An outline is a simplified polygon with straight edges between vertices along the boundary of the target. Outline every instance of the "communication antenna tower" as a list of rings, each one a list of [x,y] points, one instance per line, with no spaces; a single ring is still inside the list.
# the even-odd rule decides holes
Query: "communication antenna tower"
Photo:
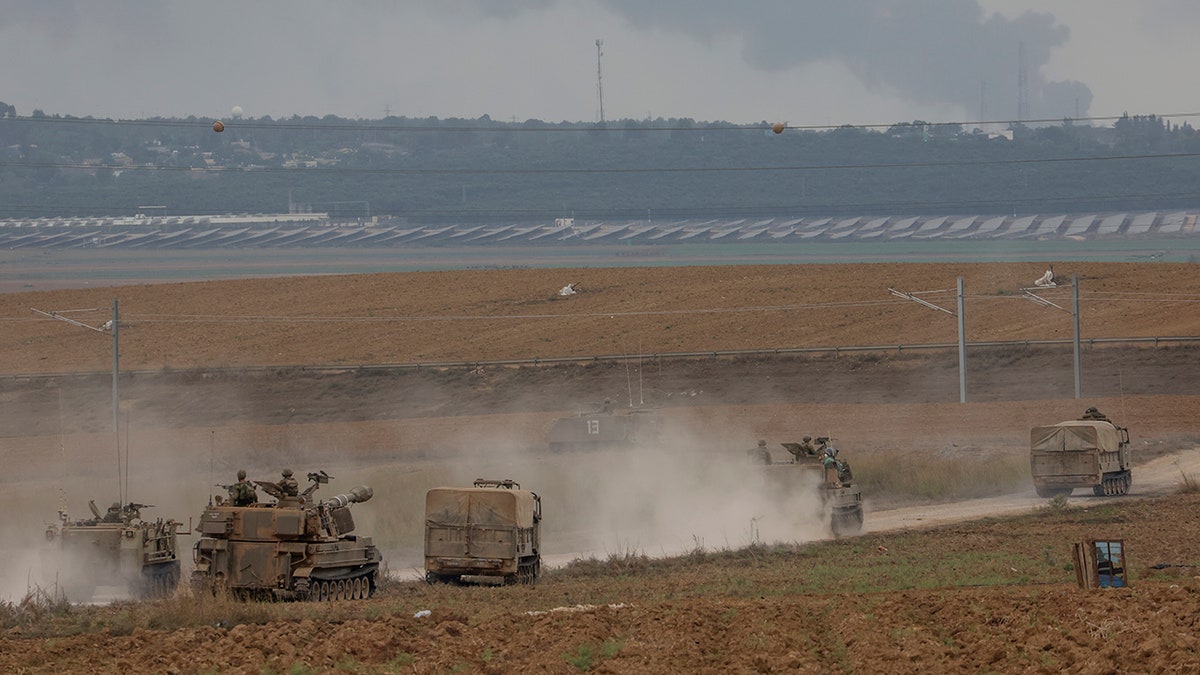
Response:
[[[1029,88],[1025,60],[1025,46],[1023,40],[1019,45],[1018,86],[1017,121],[1022,122],[1030,118],[1030,113]]]
[[[595,44],[597,52],[597,80],[598,102],[598,111],[599,121],[602,126],[605,122],[603,103],[602,71],[601,64],[603,39],[596,39]]]

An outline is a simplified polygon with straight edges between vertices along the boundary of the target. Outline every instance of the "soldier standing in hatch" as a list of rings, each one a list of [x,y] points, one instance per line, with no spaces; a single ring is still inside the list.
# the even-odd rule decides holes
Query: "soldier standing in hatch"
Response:
[[[248,506],[257,502],[257,494],[253,485],[246,480],[246,471],[240,468],[237,473],[238,482],[229,488],[230,498],[234,506]]]
[[[108,508],[107,512],[101,520],[101,522],[110,523],[117,523],[122,521],[121,507],[119,503],[115,502]]]
[[[773,459],[769,450],[767,449],[765,440],[759,440],[757,446],[754,448],[747,450],[747,456],[753,463],[758,464],[769,465],[773,463]]]
[[[811,436],[804,436],[800,445],[800,449],[804,456],[815,457],[819,454],[813,445]]]
[[[299,492],[298,487],[298,482],[294,478],[291,468],[282,470],[282,477],[278,484],[280,490],[284,496],[293,497],[298,496]]]
[[[1110,421],[1105,414],[1101,413],[1096,407],[1088,407],[1081,419],[1086,420]]]

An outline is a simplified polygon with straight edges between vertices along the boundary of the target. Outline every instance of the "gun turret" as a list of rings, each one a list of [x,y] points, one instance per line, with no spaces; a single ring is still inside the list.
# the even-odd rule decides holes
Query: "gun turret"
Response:
[[[348,493],[337,495],[323,502],[323,505],[331,509],[341,508],[347,506],[352,503],[361,503],[367,501],[373,497],[373,490],[367,486],[357,486]]]

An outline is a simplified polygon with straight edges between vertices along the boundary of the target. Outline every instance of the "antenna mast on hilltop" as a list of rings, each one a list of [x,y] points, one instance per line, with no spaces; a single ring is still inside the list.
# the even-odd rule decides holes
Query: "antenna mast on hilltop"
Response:
[[[598,101],[598,111],[599,121],[602,126],[605,122],[603,99],[602,74],[601,63],[603,39],[596,39],[595,44],[597,52],[597,79]]]
[[[1029,95],[1030,95],[1025,62],[1025,44],[1023,41],[1019,43],[1019,51],[1017,105],[1017,121],[1022,122],[1030,118],[1030,106]]]

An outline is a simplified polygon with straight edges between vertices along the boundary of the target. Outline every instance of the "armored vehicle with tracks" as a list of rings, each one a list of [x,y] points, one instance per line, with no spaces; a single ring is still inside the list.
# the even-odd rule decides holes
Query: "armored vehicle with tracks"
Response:
[[[541,499],[535,492],[524,490],[514,481],[477,479],[471,488],[440,487],[427,490],[426,497],[425,560],[426,578],[429,582],[457,582],[466,577],[482,577],[499,578],[505,583],[533,584],[539,578],[541,569],[540,541]]]
[[[354,535],[355,525],[349,505],[368,501],[374,495],[370,487],[360,486],[326,500],[315,499],[312,494],[332,477],[322,471],[308,474],[311,485],[300,494],[284,482],[253,481],[276,500],[272,503],[256,502],[246,506],[235,506],[232,501],[219,498],[205,508],[196,531],[201,535],[194,547],[193,587],[215,593],[226,591],[245,599],[312,600],[365,599],[375,593],[382,557],[371,538]]]
[[[1091,488],[1095,496],[1127,494],[1132,481],[1128,430],[1104,418],[1097,417],[1063,422],[1054,425],[1034,427],[1030,433],[1030,462],[1032,478],[1037,494],[1042,497],[1069,496],[1075,488]]]
[[[607,402],[600,412],[579,413],[575,415],[556,419],[546,436],[546,442],[551,452],[594,449],[620,449],[655,443],[661,437],[664,421],[663,416],[652,410],[641,408],[612,411]]]
[[[89,501],[92,519],[71,520],[64,508],[60,510],[58,522],[48,526],[45,535],[51,546],[45,567],[47,571],[55,573],[66,598],[73,602],[92,602],[101,587],[121,589],[135,600],[167,596],[175,591],[180,577],[180,560],[178,556],[178,521],[159,518],[151,521],[143,519],[142,510],[154,507],[144,504],[114,502],[105,514],[101,514],[94,501]]]
[[[848,462],[837,458],[838,452],[830,443],[829,438],[818,438],[817,450],[808,450],[809,446],[805,443],[786,442],[780,444],[789,452],[789,459],[778,461],[769,453],[763,458],[772,460],[762,467],[773,489],[790,490],[797,486],[816,486],[822,509],[819,517],[828,518],[831,531],[836,536],[856,534],[861,530],[864,521],[863,498],[861,488],[855,482]]]

